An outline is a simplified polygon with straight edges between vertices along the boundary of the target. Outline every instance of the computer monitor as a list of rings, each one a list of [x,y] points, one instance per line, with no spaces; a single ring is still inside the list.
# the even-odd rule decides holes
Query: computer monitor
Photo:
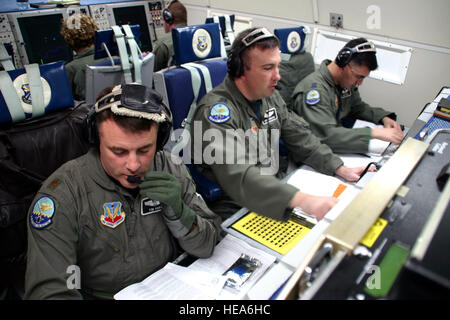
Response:
[[[62,19],[68,19],[67,9],[51,9],[49,10],[42,10],[8,13],[8,17],[15,37],[17,46],[23,65],[34,63],[43,64],[58,61],[63,61],[67,62],[73,59],[72,49],[67,45],[64,39],[60,33]]]
[[[132,1],[134,2],[116,3],[105,4],[108,15],[109,22],[111,26],[116,25],[122,25],[126,24],[131,25],[140,25],[140,38],[139,45],[142,52],[151,52],[153,48],[153,36],[150,31],[154,28],[148,5],[148,1]]]

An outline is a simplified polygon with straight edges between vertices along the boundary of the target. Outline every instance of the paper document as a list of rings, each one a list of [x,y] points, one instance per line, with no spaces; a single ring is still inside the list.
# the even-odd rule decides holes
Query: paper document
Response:
[[[218,275],[222,275],[241,255],[243,253],[260,261],[261,265],[243,285],[238,292],[229,290],[225,287],[220,293],[218,299],[242,299],[248,291],[255,283],[275,261],[275,257],[259,249],[252,247],[244,241],[229,234],[228,233],[215,248],[212,257],[205,259],[198,259],[189,266],[188,269],[207,272]]]
[[[359,189],[354,187],[352,184],[344,182],[338,178],[305,169],[299,169],[288,179],[287,183],[297,187],[300,191],[311,195],[320,196],[333,196],[339,199],[339,202],[329,211],[325,217],[326,218],[333,220],[342,212],[345,207],[360,191]],[[293,211],[296,212],[301,211],[300,209]]]
[[[369,145],[368,155],[373,155],[378,156],[382,154],[386,149],[389,146],[390,142],[385,141],[378,139],[371,139],[370,138]],[[377,125],[371,122],[366,121],[357,119],[354,124],[353,128],[382,128],[385,126],[381,125]]]
[[[344,182],[337,178],[317,172],[304,169],[301,168],[296,171],[292,175],[288,180],[287,183],[292,185],[296,187],[301,191],[308,194],[318,196],[330,196],[337,195],[337,199],[343,193],[339,191],[345,191],[346,187],[350,186],[349,184]]]
[[[219,294],[225,284],[226,278],[222,276],[200,271],[192,270],[168,262],[165,267],[152,274],[142,282],[133,284],[125,288],[114,295],[114,299],[119,300],[206,300],[215,299]]]
[[[183,267],[172,263],[168,263],[163,268],[152,274],[141,282],[133,284],[123,289],[114,295],[114,299],[119,300],[203,300],[226,299],[241,299],[255,283],[275,261],[275,257],[259,249],[253,248],[244,241],[237,238],[231,235],[228,235],[215,247],[213,255],[209,258],[203,259],[198,259],[188,267]],[[225,284],[228,278],[222,274],[240,258],[242,254],[244,254],[258,260],[261,264],[259,266],[242,286],[237,289],[229,290]]]

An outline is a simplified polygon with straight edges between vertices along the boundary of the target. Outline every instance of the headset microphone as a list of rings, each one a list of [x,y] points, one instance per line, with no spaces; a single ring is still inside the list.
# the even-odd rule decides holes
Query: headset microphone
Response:
[[[276,84],[275,87],[275,89],[280,90],[282,89],[280,88],[282,88],[280,84]]]
[[[143,180],[138,176],[127,176],[127,181],[130,183],[137,183],[139,184],[143,182]]]

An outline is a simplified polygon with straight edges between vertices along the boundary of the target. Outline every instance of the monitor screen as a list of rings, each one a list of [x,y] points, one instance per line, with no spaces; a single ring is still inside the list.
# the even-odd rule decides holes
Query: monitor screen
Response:
[[[150,37],[149,26],[149,22],[146,15],[145,6],[143,5],[137,5],[133,6],[114,7],[113,12],[115,23],[117,26],[126,24],[131,25],[140,25],[140,37],[139,46],[142,52],[152,52],[152,43]]]
[[[43,64],[62,60],[67,62],[72,60],[72,51],[60,33],[61,23],[63,16],[60,12],[55,14],[41,15],[34,15],[18,17],[17,20],[28,60],[28,64],[33,63]]]

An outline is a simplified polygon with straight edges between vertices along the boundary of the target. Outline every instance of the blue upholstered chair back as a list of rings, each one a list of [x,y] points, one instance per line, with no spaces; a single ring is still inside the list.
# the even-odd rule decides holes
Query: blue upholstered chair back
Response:
[[[75,106],[69,82],[63,61],[40,65],[35,64],[26,66],[27,69],[16,69],[8,71],[2,71],[1,87],[0,96],[0,124],[20,122],[27,119],[39,117],[51,112]],[[31,66],[35,66],[36,83],[31,83],[30,78]],[[42,97],[34,101],[32,97],[39,98],[34,93],[34,89]],[[40,100],[40,104],[35,102]]]
[[[181,127],[183,121],[187,116],[194,98],[191,74],[188,70],[182,67],[183,64],[194,62],[205,66],[209,71],[213,88],[223,81],[227,73],[226,60],[222,57],[220,31],[217,24],[206,24],[173,29],[172,33],[176,66],[167,68],[159,71],[154,74],[155,89],[161,93],[172,111],[173,117],[173,128],[177,129]],[[201,75],[202,79],[200,89],[198,93],[197,102],[206,94],[205,83],[202,73]]]
[[[275,36],[277,36],[280,41],[280,49],[282,53],[289,54],[293,54],[297,53],[301,51],[305,45],[306,36],[310,30],[303,26],[299,27],[289,28],[283,28],[275,29],[274,32]]]
[[[204,75],[201,71],[200,65],[207,68],[210,78],[212,87],[219,85],[224,79],[227,73],[226,59],[224,54],[223,45],[218,24],[206,24],[173,29],[172,34],[174,46],[175,66],[170,67],[159,71],[154,74],[154,79],[155,89],[161,93],[165,101],[169,106],[172,112],[173,118],[173,129],[183,128],[183,124],[189,113],[191,107],[196,107],[196,105],[207,92]],[[213,201],[221,196],[221,189],[195,170],[194,166],[187,164],[196,183],[198,192],[203,196],[206,201]],[[198,92],[194,92],[191,72],[187,68],[191,67],[199,70],[200,78],[200,88]]]

